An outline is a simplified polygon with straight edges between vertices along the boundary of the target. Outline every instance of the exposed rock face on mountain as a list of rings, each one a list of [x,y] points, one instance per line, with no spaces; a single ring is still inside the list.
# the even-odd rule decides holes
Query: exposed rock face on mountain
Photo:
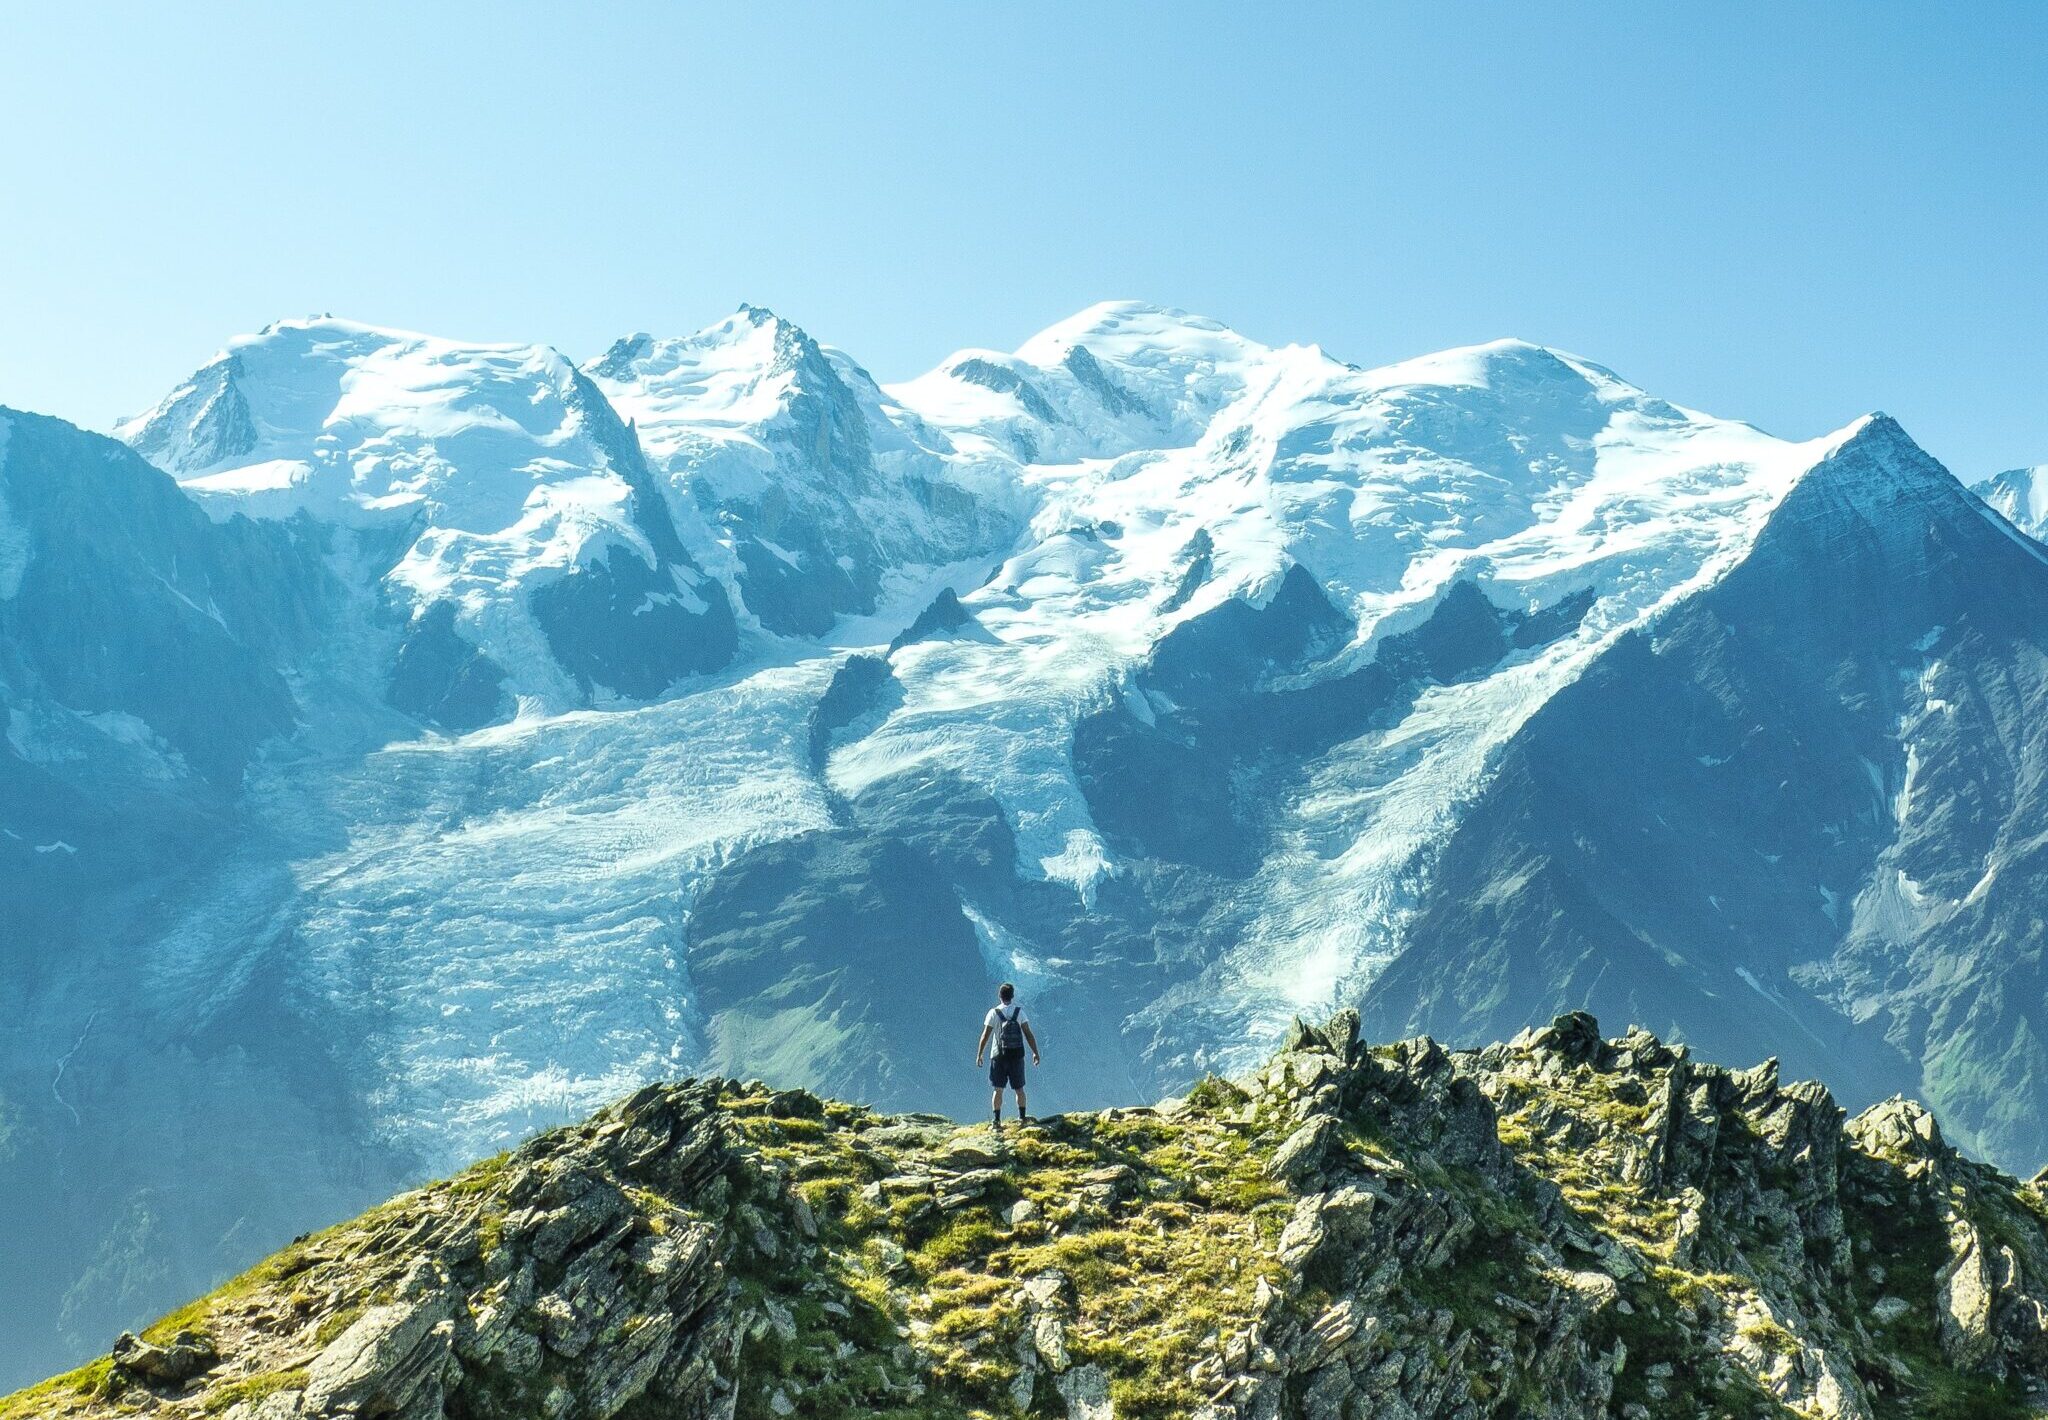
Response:
[[[1372,1417],[2017,1416],[2048,1389],[2048,1196],[1954,1152],[1924,1109],[1895,1098],[1848,1121],[1822,1086],[1780,1083],[1775,1060],[1739,1073],[1699,1062],[1640,1029],[1606,1042],[1583,1013],[1476,1052],[1449,1052],[1426,1038],[1371,1049],[1348,1012],[1320,1030],[1299,1026],[1262,1070],[1151,1108],[1054,1117],[999,1134],[716,1079],[650,1087],[592,1117],[292,1246],[81,1370],[0,1402],[0,1416],[216,1415],[238,1420],[787,1416]]]
[[[2048,616],[2048,553],[2005,528],[1889,421],[1876,420],[1816,465],[1776,509],[1742,565],[1644,630],[1621,638],[1502,747],[1491,781],[1449,840],[1413,932],[1415,945],[1376,985],[1369,1014],[1376,1029],[1423,1029],[1461,1041],[1519,1025],[1535,1003],[1579,1004],[1783,1056],[1799,1069],[1925,1093],[1975,1144],[2002,1158],[2032,1157],[2040,1125],[2025,1082],[2048,1077],[2029,1003],[2042,997],[2040,896],[2031,872],[2048,803],[2028,724],[2048,710],[2048,669],[2038,628]],[[1921,1021],[1962,1020],[1979,1048],[1957,1055],[1925,1041]]]
[[[60,765],[92,750],[180,758],[217,789],[235,788],[257,745],[292,732],[301,713],[282,672],[314,640],[335,590],[322,560],[323,548],[308,529],[239,519],[216,525],[166,477],[118,445],[52,419],[0,410],[0,503],[7,529],[0,557],[0,687],[31,723],[11,727],[4,755],[20,764],[20,744],[49,734],[75,746],[75,752],[31,757]],[[96,718],[103,735],[70,732],[59,722],[66,715]]]
[[[750,307],[694,335],[631,336],[582,366],[548,347],[461,343],[318,317],[242,337],[113,441],[30,416],[0,415],[0,1010],[0,1207],[25,1225],[0,1230],[0,1383],[49,1370],[296,1234],[665,1077],[717,1071],[899,1108],[975,1111],[958,1044],[1003,978],[1058,1030],[1069,1108],[1151,1097],[1262,1057],[1298,1015],[1360,1005],[1375,1032],[1476,1043],[1588,1004],[1730,1059],[1778,1055],[1858,1108],[1900,1091],[1928,1100],[1953,1140],[2024,1173],[2048,1157],[2048,990],[2038,978],[2048,877],[2048,559],[1882,418],[1800,442],[1670,404],[1582,357],[1508,340],[1360,370],[1309,346],[1268,347],[1188,313],[1120,301],[1091,308],[1008,351],[969,350],[889,387],[783,318]]]

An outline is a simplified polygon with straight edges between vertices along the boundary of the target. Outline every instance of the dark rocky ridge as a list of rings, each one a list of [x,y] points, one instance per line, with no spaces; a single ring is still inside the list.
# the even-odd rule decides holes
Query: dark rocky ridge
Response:
[[[1971,1150],[2030,1170],[2043,1158],[2039,1082],[2048,1077],[2039,879],[2048,788],[2035,738],[2048,713],[2048,577],[2034,546],[2018,539],[1882,416],[1811,471],[1777,508],[1743,563],[1648,626],[1620,638],[1502,746],[1487,785],[1462,815],[1431,875],[1404,952],[1373,985],[1365,1011],[1375,1034],[1424,1032],[1459,1043],[1497,1039],[1569,1007],[1637,1021],[1727,1058],[1777,1054],[1860,1105],[1899,1091],[1926,1098]]]
[[[1481,1051],[1449,1052],[1426,1038],[1369,1048],[1349,1011],[1319,1030],[1301,1025],[1261,1072],[1152,1107],[1051,1118],[1001,1135],[717,1079],[650,1087],[592,1117],[295,1245],[89,1366],[0,1402],[0,1418],[223,1414],[231,1420],[806,1416],[1347,1417],[2020,1416],[2048,1384],[2048,1202],[2041,1189],[1960,1157],[1918,1105],[1893,1099],[1850,1121],[1818,1084],[1780,1084],[1775,1060],[1743,1072],[1702,1064],[1639,1029],[1609,1041],[1580,1013]]]

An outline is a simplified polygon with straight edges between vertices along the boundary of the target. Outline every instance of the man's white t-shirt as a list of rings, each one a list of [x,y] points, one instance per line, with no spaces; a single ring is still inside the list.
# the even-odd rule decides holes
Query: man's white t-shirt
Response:
[[[1021,1004],[1013,1003],[992,1008],[985,1018],[985,1028],[992,1030],[999,1030],[1002,1023],[1009,1018],[1009,1013],[1014,1011],[1014,1019],[1021,1025],[1027,1022],[1028,1018]]]

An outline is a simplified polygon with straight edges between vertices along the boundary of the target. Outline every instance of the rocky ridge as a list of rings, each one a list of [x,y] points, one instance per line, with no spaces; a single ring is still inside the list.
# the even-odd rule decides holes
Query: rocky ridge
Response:
[[[2048,1388],[2048,1196],[1960,1156],[1921,1107],[1895,1098],[1849,1121],[1822,1086],[1779,1081],[1775,1060],[1741,1072],[1701,1063],[1640,1029],[1608,1041],[1582,1012],[1480,1051],[1449,1051],[1427,1038],[1369,1047],[1349,1011],[1319,1029],[1300,1025],[1262,1071],[1147,1108],[1053,1117],[999,1134],[721,1079],[660,1085],[289,1248],[90,1365],[0,1402],[0,1417],[225,1416],[230,1420],[834,1416],[1304,1417],[2020,1415]]]

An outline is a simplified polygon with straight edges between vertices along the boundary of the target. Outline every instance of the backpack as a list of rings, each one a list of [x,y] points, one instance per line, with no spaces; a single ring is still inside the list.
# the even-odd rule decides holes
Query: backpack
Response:
[[[1000,1053],[1021,1053],[1024,1049],[1024,1040],[1020,1021],[1021,1007],[1013,1004],[1007,1007],[999,1005],[995,1009],[999,1025],[998,1048]],[[1004,1015],[1006,1009],[1010,1014]]]

